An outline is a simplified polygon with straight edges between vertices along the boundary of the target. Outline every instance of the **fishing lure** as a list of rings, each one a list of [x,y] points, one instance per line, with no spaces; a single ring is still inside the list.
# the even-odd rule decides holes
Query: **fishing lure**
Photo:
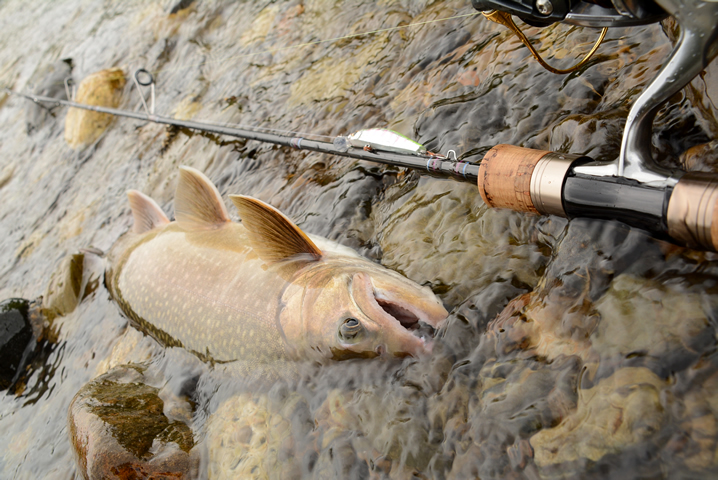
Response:
[[[387,129],[373,128],[358,131],[347,136],[348,140],[351,146],[360,148],[377,150],[402,153],[426,154],[428,150],[424,146],[398,133]]]

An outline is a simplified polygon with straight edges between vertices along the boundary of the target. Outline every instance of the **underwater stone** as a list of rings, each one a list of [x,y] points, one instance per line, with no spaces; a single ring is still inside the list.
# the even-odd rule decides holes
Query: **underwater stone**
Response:
[[[102,278],[104,265],[101,257],[92,253],[77,253],[65,257],[51,277],[43,297],[42,306],[42,313],[50,321],[59,316],[65,316],[73,312],[80,302],[98,287]]]
[[[184,10],[191,6],[195,1],[196,0],[179,0],[172,8],[170,12],[170,14],[176,14],[183,10]]]
[[[18,372],[22,367],[23,355],[33,336],[33,330],[28,318],[29,301],[22,299],[11,299],[0,303],[0,390],[5,390],[11,385]]]
[[[65,87],[65,79],[71,76],[73,66],[71,58],[65,58],[47,67],[46,71],[35,74],[44,77],[40,85],[34,90],[34,94],[64,100],[68,100]],[[26,112],[26,130],[29,135],[40,129],[47,121],[49,116],[55,117],[54,107],[38,103],[32,103],[28,105]]]
[[[85,479],[195,478],[197,461],[191,452],[194,442],[192,431],[185,423],[169,420],[163,413],[165,406],[157,388],[147,385],[141,367],[124,365],[116,368],[89,383],[78,392],[70,405],[68,419],[70,437],[79,470]]]
[[[612,369],[613,365],[634,366],[648,366],[661,375],[682,370],[697,360],[701,352],[715,342],[715,330],[704,311],[699,294],[686,291],[685,287],[633,276],[628,274],[621,274],[614,279],[605,295],[595,303],[595,308],[602,318],[589,338],[593,350],[601,356],[601,369]]]
[[[679,161],[682,168],[688,171],[697,171],[713,173],[718,171],[718,140],[711,140],[711,141],[690,148],[681,154]]]
[[[75,100],[78,103],[113,108],[118,108],[122,97],[122,90],[125,85],[125,75],[121,69],[116,68],[99,71],[87,77],[80,83]],[[65,140],[71,148],[80,148],[90,144],[97,140],[112,122],[114,117],[109,114],[75,108],[71,108],[67,114],[65,122]]]
[[[96,375],[101,375],[120,365],[127,364],[147,363],[153,356],[157,355],[161,352],[162,348],[155,340],[133,328],[127,328],[125,332],[115,344],[112,349],[111,353],[97,365]]]
[[[276,412],[272,411],[271,404],[266,395],[254,395],[245,392],[228,399],[210,418],[207,428],[207,442],[209,454],[208,477],[212,480],[239,478],[265,478],[272,472],[277,472],[282,469],[276,455],[281,444],[291,440],[291,428],[288,421]]]
[[[534,450],[534,462],[540,467],[586,459],[596,461],[609,453],[617,453],[629,447],[648,440],[658,431],[663,423],[665,414],[661,401],[661,394],[668,384],[650,370],[642,367],[628,367],[617,370],[612,376],[602,379],[594,388],[579,390],[578,406],[574,414],[566,418],[556,427],[542,430],[531,437],[530,442]]]
[[[82,274],[84,257],[81,253],[67,257],[61,262],[60,266],[53,274],[43,297],[43,310],[46,317],[51,318],[66,315],[74,311],[78,304],[80,299],[80,292],[82,281]]]

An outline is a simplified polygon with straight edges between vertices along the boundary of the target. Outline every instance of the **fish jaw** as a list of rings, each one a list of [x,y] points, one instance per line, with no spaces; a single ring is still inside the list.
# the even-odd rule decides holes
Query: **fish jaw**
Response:
[[[441,327],[448,314],[442,303],[428,287],[419,285],[393,272],[387,270],[377,274],[370,274],[366,275],[371,284],[376,302],[389,314],[394,317],[405,327],[411,327],[418,321],[424,322],[436,329]],[[366,278],[358,279],[354,279],[366,283]]]
[[[448,314],[446,310],[430,289],[415,284],[406,279],[383,272],[360,272],[353,275],[352,283],[352,296],[355,303],[361,310],[378,328],[376,352],[399,356],[407,354],[416,356],[432,352],[433,339],[429,336],[414,335],[413,331],[418,329],[421,321],[435,328],[440,327]]]

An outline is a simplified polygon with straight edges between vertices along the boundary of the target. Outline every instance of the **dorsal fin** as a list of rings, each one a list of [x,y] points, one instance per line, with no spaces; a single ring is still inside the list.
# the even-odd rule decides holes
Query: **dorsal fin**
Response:
[[[247,229],[252,247],[261,259],[270,263],[284,260],[296,255],[309,255],[315,259],[319,259],[322,255],[321,251],[303,231],[278,210],[255,198],[239,195],[231,195],[231,199],[239,211],[242,223]]]
[[[162,210],[153,199],[136,190],[129,190],[127,193],[134,220],[133,233],[139,234],[144,233],[160,226],[170,223],[168,219]]]
[[[187,230],[204,230],[216,228],[230,221],[227,210],[217,189],[211,181],[202,173],[191,167],[181,166],[179,182],[176,190],[175,203],[175,217],[180,226]]]

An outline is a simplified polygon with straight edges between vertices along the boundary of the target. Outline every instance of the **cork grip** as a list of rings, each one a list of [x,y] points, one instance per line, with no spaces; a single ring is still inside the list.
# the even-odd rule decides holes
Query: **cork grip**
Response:
[[[718,251],[718,175],[693,172],[687,172],[679,181],[674,188],[669,201],[666,216],[669,235],[679,241],[692,248],[704,248]]]
[[[500,144],[494,147],[484,156],[479,170],[478,187],[482,198],[486,204],[494,208],[507,208],[512,210],[539,213],[531,198],[530,188],[533,171],[540,159],[551,152]]]

